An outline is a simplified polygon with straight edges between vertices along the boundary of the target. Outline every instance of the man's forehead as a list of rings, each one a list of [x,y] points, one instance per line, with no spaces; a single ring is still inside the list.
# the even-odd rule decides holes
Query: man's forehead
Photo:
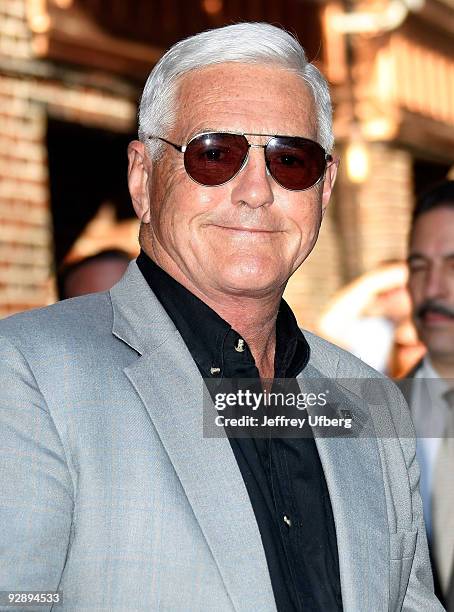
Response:
[[[415,221],[413,235],[424,234],[430,235],[428,234],[440,235],[440,233],[445,233],[444,228],[449,225],[450,226],[454,225],[454,202],[443,202],[432,209],[421,213]]]
[[[316,124],[315,104],[311,90],[300,76],[276,65],[227,63],[202,68],[188,73],[181,78],[178,100],[176,129],[182,137],[188,139],[196,134],[213,131],[221,131],[243,133],[275,134],[314,137]]]
[[[410,247],[410,252],[428,252],[435,249],[441,253],[448,254],[454,252],[454,204],[449,205],[437,207],[429,211],[422,213],[415,221],[411,236]]]
[[[291,133],[277,133],[276,131],[270,132],[247,132],[232,130],[231,125],[225,124],[214,125],[210,124],[203,125],[203,124],[196,129],[193,129],[189,135],[189,139],[197,135],[213,133],[225,133],[244,134],[249,139],[255,143],[258,143],[262,137],[265,144],[272,136],[302,136],[301,133],[294,131]]]
[[[299,78],[296,71],[285,66],[273,62],[259,61],[250,62],[246,61],[228,61],[224,62],[214,63],[198,67],[190,70],[180,76],[180,80],[195,79],[200,79],[207,82],[214,82],[228,73],[236,78],[244,78],[247,80],[252,73],[256,79],[264,78],[279,79],[286,76],[294,76]]]

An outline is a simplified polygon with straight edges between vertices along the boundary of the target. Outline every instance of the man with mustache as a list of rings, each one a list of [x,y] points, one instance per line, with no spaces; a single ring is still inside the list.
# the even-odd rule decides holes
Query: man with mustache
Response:
[[[409,244],[409,289],[412,301],[415,324],[420,338],[427,348],[427,354],[410,374],[410,404],[418,438],[417,453],[421,468],[421,488],[427,532],[431,549],[436,584],[439,597],[444,599],[448,610],[454,610],[454,574],[453,570],[454,536],[454,378],[454,181],[448,180],[436,186],[420,198],[413,213]]]

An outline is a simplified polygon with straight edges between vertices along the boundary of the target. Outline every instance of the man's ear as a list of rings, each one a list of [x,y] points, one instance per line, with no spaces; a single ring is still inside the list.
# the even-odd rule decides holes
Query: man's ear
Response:
[[[323,182],[322,205],[322,217],[325,214],[331,195],[335,182],[337,174],[339,162],[339,158],[335,158],[334,161],[329,164],[326,169],[325,178]]]
[[[137,216],[142,223],[150,223],[150,198],[148,185],[152,168],[152,163],[147,154],[144,143],[135,140],[128,144],[128,185],[134,209]]]

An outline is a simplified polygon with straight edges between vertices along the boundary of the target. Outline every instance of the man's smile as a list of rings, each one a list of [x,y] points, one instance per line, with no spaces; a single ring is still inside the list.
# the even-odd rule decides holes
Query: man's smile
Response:
[[[215,228],[220,229],[225,231],[241,233],[256,234],[272,235],[273,234],[282,233],[282,230],[272,230],[268,229],[251,227],[239,226],[232,226],[214,225]]]

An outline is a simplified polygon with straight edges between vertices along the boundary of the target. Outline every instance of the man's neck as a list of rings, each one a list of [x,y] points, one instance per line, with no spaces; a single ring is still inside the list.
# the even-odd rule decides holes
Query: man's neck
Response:
[[[218,314],[223,319],[245,340],[251,351],[262,379],[272,379],[274,375],[274,360],[276,341],[276,321],[283,290],[283,288],[269,294],[257,296],[223,293],[208,288],[203,290],[197,286],[186,277],[174,262],[168,261],[166,257],[161,258],[151,249],[144,249],[147,255],[166,272]]]
[[[234,310],[224,310],[221,304],[207,304],[218,314],[231,325],[234,330],[238,332],[247,343],[255,360],[261,379],[274,379],[274,361],[276,342],[276,320],[280,299],[280,295],[277,304],[251,304],[254,300],[249,299],[249,302],[239,301]]]

